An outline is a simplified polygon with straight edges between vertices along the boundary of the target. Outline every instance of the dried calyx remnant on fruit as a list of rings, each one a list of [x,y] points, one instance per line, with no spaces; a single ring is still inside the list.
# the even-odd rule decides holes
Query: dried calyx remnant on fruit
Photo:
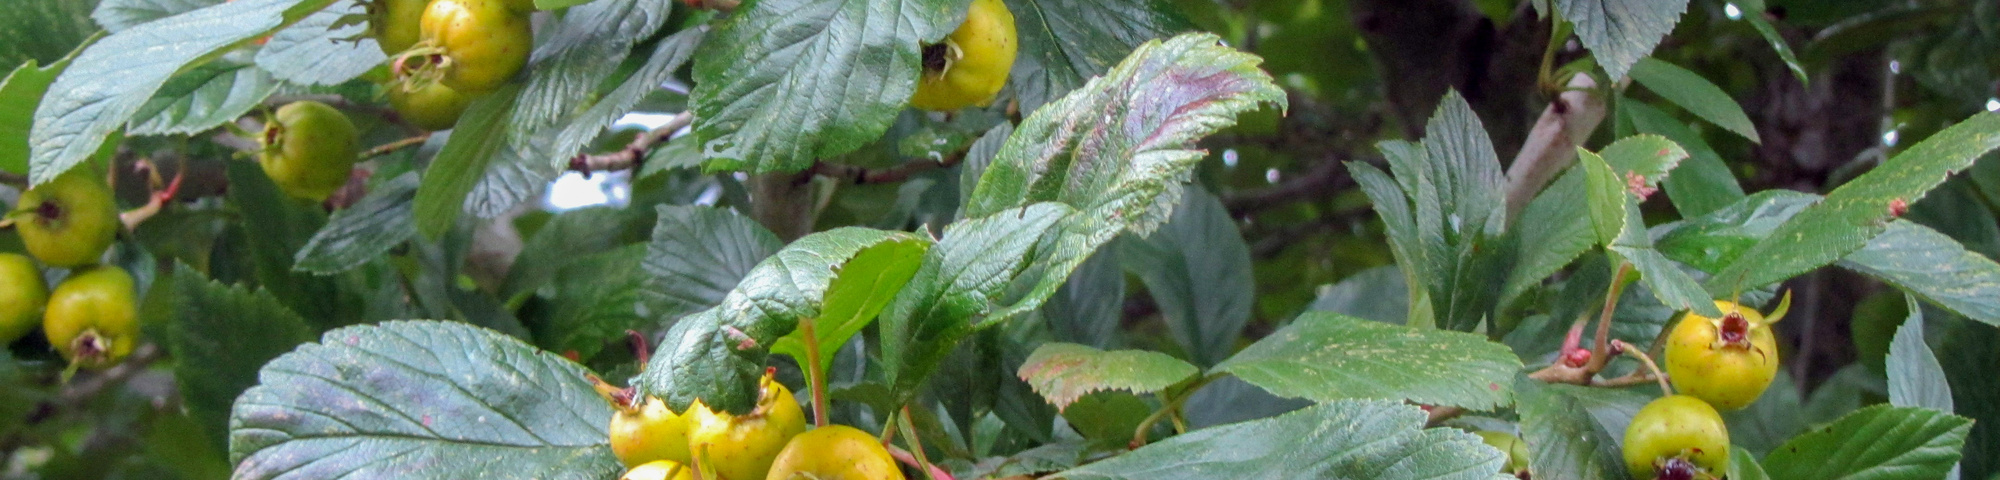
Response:
[[[76,271],[59,283],[50,295],[43,321],[43,328],[47,339],[67,361],[81,368],[99,369],[117,364],[134,350],[140,332],[137,320],[135,280],[124,270],[115,266],[100,265]]]
[[[968,9],[964,22],[941,42],[922,46],[922,69],[917,88],[911,99],[911,105],[920,109],[935,111],[951,111],[970,106],[988,106],[1006,82],[1017,53],[1017,43],[1014,18],[1001,0],[974,0]]]
[[[293,197],[321,202],[348,182],[358,155],[358,131],[346,115],[326,104],[314,101],[299,101],[282,106],[271,116],[261,137],[262,148],[258,157],[263,170],[284,193]]]
[[[41,185],[30,188],[21,194],[16,210],[6,216],[13,221],[28,253],[45,264],[61,267],[79,267],[96,263],[108,249],[122,225],[112,193],[105,181],[95,169],[87,165],[74,168]]]
[[[440,83],[462,94],[477,95],[490,91],[504,84],[526,65],[533,45],[532,31],[528,15],[507,0],[432,0],[422,13],[419,23],[419,39],[414,45],[393,55],[393,70],[407,92],[416,92],[431,84]]]
[[[765,478],[780,452],[792,438],[804,432],[806,423],[803,411],[790,390],[775,380],[775,369],[768,369],[760,381],[760,398],[752,412],[741,415],[713,411],[698,404],[691,407],[688,443],[696,465],[703,472],[713,471],[717,476],[702,475],[704,478],[726,480],[756,480]]]
[[[1754,402],[1767,388],[1775,376],[1779,358],[1771,325],[1782,319],[1789,309],[1790,297],[1788,293],[1768,318],[1751,308],[1728,301],[1716,301],[1715,306],[1724,313],[1717,319],[1688,312],[1669,334],[1666,349],[1665,369],[1675,389],[1680,393],[1698,398],[1723,411],[1740,409]]]
[[[1725,425],[1718,412],[1705,401],[1686,395],[1669,395],[1648,403],[1634,416],[1624,435],[1623,456],[1632,477],[1636,479],[1685,479],[1716,478],[1726,471],[1729,459],[1729,438]]]

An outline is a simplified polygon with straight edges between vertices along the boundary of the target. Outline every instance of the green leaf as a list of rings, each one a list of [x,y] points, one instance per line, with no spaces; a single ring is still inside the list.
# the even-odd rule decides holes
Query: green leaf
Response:
[[[1636,184],[1648,188],[1656,186],[1689,155],[1679,145],[1663,136],[1640,134],[1619,139],[1598,152],[1626,184],[1629,191]],[[1635,182],[1634,176],[1641,178]]]
[[[1641,58],[1631,66],[1630,74],[1632,79],[1666,100],[1680,106],[1696,116],[1758,144],[1761,140],[1754,126],[1738,104],[1721,89],[1700,75],[1665,61],[1652,58]]]
[[[844,264],[828,286],[820,316],[813,319],[821,371],[829,369],[839,348],[873,321],[882,310],[915,274],[931,244],[928,240],[914,235],[907,235],[883,241],[860,251]],[[776,341],[772,352],[787,354],[803,363],[808,356],[804,329],[798,329]]]
[[[1657,239],[1656,247],[1671,259],[1707,272],[1719,271],[1800,212],[1820,201],[1820,196],[1790,190],[1772,189],[1758,192],[1715,211],[1674,224],[1661,226],[1668,231]]]
[[[569,167],[569,161],[611,122],[628,111],[638,98],[652,91],[686,59],[689,39],[700,40],[703,29],[689,29],[659,42],[645,65],[601,101],[583,108],[625,60],[631,46],[649,37],[665,21],[671,6],[671,0],[612,0],[593,2],[571,9],[537,33],[538,47],[532,55],[519,90],[508,91],[515,100],[487,142],[499,144],[476,170],[469,172],[479,180],[468,188],[462,199],[465,210],[481,218],[495,218],[536,196]]]
[[[232,121],[260,105],[264,100],[277,90],[278,84],[268,73],[252,65],[224,60],[203,65],[173,77],[135,114],[128,126],[128,133],[134,135],[195,134]]]
[[[1531,470],[1537,478],[1613,479],[1626,478],[1626,470],[1619,448],[1625,430],[1632,416],[1650,400],[1650,396],[1629,390],[1583,387],[1564,384],[1549,384],[1519,376],[1515,382],[1519,392],[1518,408],[1523,439],[1530,445]]]
[[[1687,0],[1556,0],[1563,19],[1574,23],[1577,37],[1594,55],[1598,64],[1602,66],[1614,81],[1623,79],[1628,71],[1642,58],[1648,56],[1663,37],[1670,33],[1687,7]]]
[[[643,327],[647,319],[642,317],[638,308],[644,284],[649,278],[632,258],[643,255],[646,246],[633,244],[625,247],[584,257],[568,263],[559,269],[549,283],[549,316],[535,327],[536,344],[552,351],[563,352],[575,351],[580,359],[591,359],[610,341],[624,337],[626,331]]]
[[[1017,375],[1060,410],[1067,407],[1085,394],[1106,390],[1125,390],[1137,394],[1157,392],[1194,377],[1200,370],[1184,361],[1162,353],[1142,350],[1120,350],[1106,351],[1082,345],[1067,343],[1051,342],[1040,345],[1019,368]]]
[[[1060,201],[1081,211],[1096,212],[1143,236],[1165,221],[1191,168],[1207,154],[1194,148],[1194,141],[1234,123],[1234,116],[1263,104],[1284,105],[1285,95],[1259,67],[1258,57],[1222,46],[1213,34],[1185,34],[1168,40],[1144,43],[1113,70],[1030,115],[1009,139],[981,177],[963,212],[970,219],[1044,201]]]
[[[566,159],[580,152],[610,124],[627,113],[649,94],[658,90],[660,85],[674,78],[675,72],[692,57],[696,48],[705,37],[706,29],[694,28],[677,32],[657,42],[641,67],[585,111],[566,122],[558,122],[564,126],[555,136],[554,158]],[[686,144],[692,141],[692,136],[681,136],[668,144]],[[657,155],[649,155],[646,170],[651,171]],[[658,154],[662,148],[656,148],[652,153]]]
[[[1506,455],[1485,445],[1477,436],[1451,428],[1423,429],[1426,413],[1415,407],[1394,402],[1344,400],[1314,406],[1282,416],[1192,431],[1107,459],[1048,476],[1068,480],[1109,479],[1138,479],[1163,480],[1233,478],[1489,479],[1506,462]]]
[[[267,362],[314,338],[314,331],[305,320],[282,304],[268,291],[260,289],[254,291],[238,286],[226,286],[210,280],[184,264],[178,264],[173,272],[174,318],[167,326],[166,344],[173,356],[175,376],[191,415],[204,426],[227,425],[232,403],[240,393],[258,383],[258,369]],[[215,433],[216,447],[223,446],[221,431],[209,430]]]
[[[1249,250],[1233,218],[1217,198],[1197,186],[1189,186],[1183,192],[1184,201],[1165,225],[1144,238],[1128,237],[1118,245],[1121,263],[1138,276],[1158,306],[1169,332],[1198,365],[1214,365],[1236,349],[1238,336],[1250,318],[1255,301],[1255,283]]]
[[[1522,365],[1509,348],[1476,334],[1393,325],[1325,312],[1310,312],[1214,367],[1213,371],[1229,373],[1280,396],[1304,398],[1318,402],[1349,398],[1376,398],[1412,401],[1425,404],[1458,406],[1473,410],[1486,410],[1506,404],[1512,397],[1512,378]]]
[[[317,206],[283,195],[255,162],[230,162],[227,166],[229,203],[237,206],[242,216],[241,234],[246,240],[250,260],[258,285],[270,292],[295,312],[309,312],[308,321],[319,331],[358,322],[362,303],[356,291],[343,288],[344,277],[324,277],[293,270],[295,256],[328,221]]]
[[[39,186],[93,155],[110,134],[138,112],[171,77],[189,66],[203,62],[241,43],[268,34],[330,4],[334,0],[240,0],[212,6],[141,25],[112,34],[84,50],[50,88],[50,93],[37,108],[29,142],[32,147],[30,181]]]
[[[1322,287],[1314,301],[1307,307],[1311,311],[1322,311],[1390,324],[1401,324],[1406,321],[1408,289],[1399,269],[1394,266],[1383,266],[1372,268],[1353,274],[1333,285]]]
[[[1501,292],[1501,305],[1507,304],[1575,260],[1580,255],[1597,244],[1586,189],[1586,169],[1570,169],[1536,196],[1522,211],[1512,227],[1513,234],[1518,237],[1516,263],[1508,275]]]
[[[1143,45],[1111,72],[1028,117],[984,171],[963,212],[968,219],[951,225],[911,282],[884,311],[882,350],[892,388],[900,401],[908,401],[942,359],[970,334],[1037,310],[1061,286],[1074,268],[1122,231],[1147,234],[1171,215],[1183,182],[1203,153],[1192,150],[1194,141],[1235,121],[1233,116],[1262,102],[1281,103],[1284,95],[1256,67],[1256,57],[1221,46],[1214,35],[1190,34]]]
[[[754,221],[731,210],[709,207],[660,205],[656,209],[658,218],[645,256],[641,263],[651,278],[646,285],[646,297],[653,317],[670,319],[716,306],[760,263],[785,245],[775,235]]]
[[[82,45],[87,45],[94,34],[101,31],[90,18],[91,12],[97,2],[70,0],[18,0],[8,3],[7,15],[0,15],[0,37],[9,40],[0,44],[0,68],[32,61],[49,64],[70,55]]]
[[[260,374],[261,383],[238,398],[230,423],[230,453],[237,479],[366,477],[424,479],[487,478],[609,478],[622,468],[605,443],[611,410],[584,379],[588,372],[574,363],[501,334],[460,323],[427,321],[397,321],[338,329],[267,364]]]
[[[1487,318],[1501,286],[1498,277],[1495,252],[1513,250],[1495,245],[1507,215],[1501,201],[1504,181],[1493,146],[1482,123],[1462,96],[1452,91],[1445,96],[1428,122],[1422,144],[1390,140],[1378,144],[1395,176],[1393,184],[1377,170],[1349,165],[1365,192],[1389,225],[1392,249],[1412,288],[1412,325],[1438,325],[1448,329],[1469,330]]]
[[[1119,265],[1114,251],[1107,249],[1094,254],[1077,267],[1063,286],[1050,297],[1040,310],[1040,315],[1046,322],[1054,339],[1058,341],[1077,343],[1100,348],[1109,348],[1116,343],[1126,297],[1126,273]]]
[[[1792,73],[1802,86],[1810,83],[1808,74],[1788,43],[1772,24],[1756,12],[1744,18],[1773,48],[1775,52]],[[1817,38],[1822,39],[1827,38],[1824,33]],[[1762,11],[1761,8],[1754,11]]]
[[[568,210],[553,215],[526,239],[499,290],[499,297],[513,300],[544,286],[564,267],[584,257],[616,249],[626,245],[646,241],[654,224],[653,212],[641,209],[606,206],[597,206]]]
[[[299,85],[336,85],[356,78],[388,60],[364,23],[340,24],[345,16],[365,14],[363,0],[339,0],[333,5],[308,16],[292,26],[279,31],[255,54],[256,65],[281,80]]]
[[[757,397],[756,381],[764,371],[771,345],[794,329],[801,318],[819,318],[824,310],[823,299],[840,268],[862,251],[877,244],[909,238],[907,233],[848,227],[808,235],[788,245],[756,266],[717,306],[689,316],[673,326],[635,384],[640,394],[659,396],[675,411],[683,411],[697,398],[710,408],[740,414],[750,411]]]
[[[1746,194],[1725,162],[1694,130],[1655,107],[1634,101],[1621,101],[1618,108],[1640,133],[1661,135],[1686,149],[1689,155],[1664,183],[1663,188],[1683,218],[1692,218],[1708,214],[1742,199]]]
[[[1770,480],[1768,475],[1752,453],[1739,446],[1732,446],[1726,477],[1733,480]]]
[[[412,214],[412,202],[418,187],[418,176],[412,171],[379,185],[352,206],[334,213],[325,226],[318,231],[295,256],[293,270],[325,275],[346,271],[366,263],[415,236]]]
[[[1980,156],[2000,146],[2000,113],[1981,113],[1936,134],[1828,194],[1824,201],[1806,209],[1710,278],[1706,286],[1711,293],[1761,287],[1824,266],[1860,248],[1888,226],[1893,202],[1915,203],[1924,193],[1943,182],[1950,173],[1965,169]]]
[[[418,231],[434,241],[455,224],[466,203],[467,195],[480,180],[495,157],[500,154],[505,143],[504,138],[505,121],[514,109],[519,85],[509,85],[472,101],[453,128],[445,144],[430,162],[414,200],[414,208]]]
[[[24,175],[28,172],[30,151],[27,139],[34,120],[34,111],[53,81],[72,61],[74,57],[68,57],[40,69],[33,60],[19,66],[0,82],[0,171]]]
[[[1187,21],[1174,14],[1175,9],[1156,0],[1007,0],[1007,7],[1014,15],[1019,48],[1017,60],[1008,80],[1022,112],[1035,112],[1042,106],[1085,84],[1088,79],[1103,74],[1142,43],[1192,29]]]
[[[538,43],[514,112],[508,123],[508,137],[513,148],[524,149],[531,139],[547,130],[565,127],[563,120],[573,116],[614,72],[632,51],[632,46],[650,37],[666,22],[675,2],[671,0],[604,0],[590,2],[565,11],[558,21],[550,22],[536,32]],[[555,149],[550,156],[532,160],[565,164],[584,144],[579,141]],[[648,58],[677,66],[686,57],[669,55],[664,58]],[[685,47],[679,42],[668,40],[661,42],[670,50]],[[597,128],[608,125],[613,117],[586,124]],[[621,98],[619,103],[630,105],[631,101]]]
[[[227,2],[225,0],[100,0],[90,17],[106,29],[114,33],[142,24],[202,8]]]
[[[965,336],[1035,310],[1064,283],[1066,276],[1091,253],[1113,237],[1118,230],[1059,203],[1041,203],[1021,209],[949,224],[936,247],[932,248],[907,287],[884,309],[882,321],[882,353],[893,388],[900,395],[910,395]]]
[[[746,3],[717,25],[711,38],[695,53],[693,108],[702,113],[694,128],[709,170],[745,170],[755,173],[801,170],[817,159],[853,151],[881,136],[913,94],[921,61],[918,42],[938,40],[954,28],[952,20],[962,15],[963,3],[938,0],[867,1],[764,0]]]
[[[1942,478],[1960,458],[1971,420],[1930,409],[1877,405],[1856,410],[1829,425],[1800,435],[1770,453],[1764,460],[1764,466],[1773,478],[1856,479],[1883,478]]]
[[[1948,412],[1954,411],[1952,395],[1943,368],[1925,340],[1924,320],[1921,308],[1910,308],[1910,315],[1896,331],[1889,348],[1886,364],[1890,404],[1902,407],[1923,407]],[[1914,298],[1906,297],[1905,304],[1913,307],[1918,305]]]
[[[1627,210],[1625,206],[1629,201],[1624,185],[1618,175],[1601,156],[1578,148],[1577,166],[1584,174],[1590,218],[1599,244],[1608,245],[1613,244],[1625,227]]]
[[[1985,256],[1968,250],[1950,237],[1912,222],[1900,220],[1892,222],[1886,231],[1872,239],[1862,248],[1844,257],[1839,265],[1881,280],[1968,318],[2000,327],[2000,264]]]

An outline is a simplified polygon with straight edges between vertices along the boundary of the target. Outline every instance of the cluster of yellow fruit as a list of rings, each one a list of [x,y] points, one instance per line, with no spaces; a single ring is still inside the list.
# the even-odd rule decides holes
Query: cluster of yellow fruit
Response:
[[[1789,293],[1769,318],[1748,307],[1727,301],[1715,301],[1715,306],[1724,314],[1718,319],[1688,312],[1667,336],[1665,368],[1670,381],[1679,394],[1662,397],[1647,404],[1634,417],[1624,436],[1623,456],[1634,478],[1671,480],[1720,477],[1729,466],[1729,443],[1727,427],[1718,412],[1745,408],[1761,396],[1775,376],[1779,358],[1770,326],[1783,318],[1789,307]]]
[[[98,264],[122,226],[110,188],[94,168],[84,164],[22,194],[15,209],[5,217],[13,223],[32,259],[16,253],[0,253],[0,345],[13,343],[40,325],[50,345],[76,367],[97,369],[115,365],[132,352],[139,337],[134,279],[117,266]],[[35,260],[53,267],[69,268],[69,274],[50,291]]]
[[[403,118],[413,125],[429,130],[450,129],[471,100],[504,84],[526,65],[534,42],[528,14],[535,10],[531,0],[370,0],[370,27],[381,49],[392,57],[396,79],[388,89],[389,100]]]
[[[760,397],[754,410],[741,416],[710,410],[697,400],[685,414],[675,414],[656,398],[613,404],[617,409],[609,425],[610,444],[615,455],[629,467],[622,480],[785,480],[806,479],[829,480],[901,480],[905,478],[888,452],[875,437],[853,427],[833,425],[807,431],[803,410],[788,389],[767,373],[760,382]]]

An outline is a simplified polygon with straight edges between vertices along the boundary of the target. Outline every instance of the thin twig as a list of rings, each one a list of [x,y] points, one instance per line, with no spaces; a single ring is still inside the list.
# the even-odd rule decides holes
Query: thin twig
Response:
[[[949,168],[963,162],[965,152],[959,152],[939,159],[924,159],[907,162],[893,167],[874,169],[850,165],[821,162],[816,162],[811,169],[813,174],[843,181],[854,184],[868,184],[901,182],[919,173],[938,169]]]
[[[1598,322],[1598,327],[1593,340],[1593,356],[1585,368],[1593,374],[1602,370],[1611,358],[1609,338],[1615,309],[1623,290],[1625,277],[1631,270],[1631,264],[1621,261],[1612,278]]]
[[[1251,190],[1244,190],[1222,196],[1221,201],[1232,215],[1241,215],[1273,207],[1301,201],[1329,198],[1354,186],[1355,183],[1341,158],[1326,158],[1302,174],[1269,187]]]
[[[388,154],[401,149],[424,144],[430,138],[431,134],[427,132],[377,146],[361,153],[359,159],[364,161],[379,156]]]
[[[594,155],[579,154],[571,159],[568,169],[580,172],[587,176],[596,171],[610,171],[640,168],[648,152],[672,137],[674,133],[688,126],[693,120],[692,111],[684,111],[672,117],[659,127],[638,136],[624,148],[614,152]]]

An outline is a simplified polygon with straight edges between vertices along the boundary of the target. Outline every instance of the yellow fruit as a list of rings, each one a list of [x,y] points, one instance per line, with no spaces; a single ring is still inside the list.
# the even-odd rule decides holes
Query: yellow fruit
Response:
[[[834,425],[816,429],[794,437],[778,455],[765,480],[905,480],[904,476],[889,453],[874,436],[855,428],[842,425]]]
[[[410,124],[426,130],[444,130],[452,128],[460,116],[471,102],[472,96],[463,94],[440,83],[432,83],[419,85],[408,82],[401,82],[388,88],[388,100],[402,118]]]
[[[1660,467],[1668,465],[1673,458],[1683,460],[1718,477],[1727,470],[1729,457],[1729,440],[1725,424],[1715,409],[1702,400],[1684,395],[1673,395],[1654,400],[1645,406],[1634,416],[1625,433],[1623,447],[1623,456],[1633,479],[1657,479]]]
[[[689,416],[673,414],[659,398],[649,397],[644,404],[636,409],[622,410],[615,413],[609,426],[611,449],[629,467],[636,468],[641,465],[668,459],[683,465],[692,459],[688,447]],[[698,403],[691,408],[703,408]]]
[[[115,365],[132,352],[139,338],[136,303],[136,288],[133,278],[117,266],[101,265],[74,272],[58,284],[50,296],[42,324],[47,339],[65,359],[84,368],[98,369]]]
[[[48,291],[41,273],[32,260],[25,256],[11,253],[0,253],[0,348],[17,340],[34,328],[48,299]]]
[[[320,202],[348,183],[358,154],[358,131],[346,115],[326,104],[314,101],[297,101],[279,108],[268,122],[262,137],[263,148],[259,155],[259,162],[265,172],[281,190],[290,196]]]
[[[112,193],[102,177],[91,167],[79,166],[42,185],[29,189],[20,196],[17,211],[8,215],[15,220],[18,232],[29,253],[45,264],[61,267],[75,267],[96,263],[109,247],[122,225]]]
[[[424,62],[424,68],[435,70],[420,76],[437,79],[447,86],[462,93],[477,94],[493,90],[506,82],[527,63],[533,44],[531,27],[528,16],[513,10],[505,0],[432,0],[421,18],[421,43],[437,49],[437,53]]]
[[[1773,380],[1779,361],[1775,340],[1768,322],[1759,312],[1732,302],[1716,301],[1714,305],[1725,314],[1720,318],[1711,318],[1689,312],[1673,329],[1666,344],[1665,369],[1677,393],[1699,398],[1724,411],[1741,409],[1755,401]]]
[[[754,410],[742,416],[736,416],[703,408],[690,408],[689,446],[703,471],[715,471],[719,477],[706,480],[758,480],[764,478],[780,452],[791,439],[805,431],[804,413],[791,392],[768,373],[762,378],[760,399]]]
[[[420,20],[429,0],[371,0],[366,2],[370,29],[382,51],[392,56],[409,49],[420,40]]]
[[[951,111],[970,106],[987,106],[1005,84],[1018,51],[1014,18],[1001,0],[974,0],[968,9],[965,21],[941,43],[922,47],[923,65],[917,88],[911,99],[911,105],[920,109],[935,111]]]
[[[619,480],[694,480],[692,468],[687,467],[683,464],[668,460],[658,460],[631,467]]]

